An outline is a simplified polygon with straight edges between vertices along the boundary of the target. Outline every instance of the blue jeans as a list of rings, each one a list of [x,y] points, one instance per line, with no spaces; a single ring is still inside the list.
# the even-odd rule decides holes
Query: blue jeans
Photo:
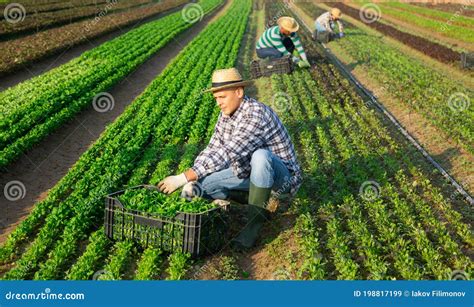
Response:
[[[275,48],[261,48],[256,50],[257,56],[262,59],[268,58],[273,59],[281,58],[283,55],[282,53]]]
[[[248,191],[251,181],[256,187],[268,188],[272,188],[272,190],[277,191],[281,194],[288,193],[290,189],[290,174],[287,168],[279,158],[268,150],[258,149],[252,154],[251,161],[251,169],[250,178],[241,179],[234,175],[231,167],[211,174],[198,180],[203,190],[203,197],[213,199],[227,199],[229,195],[230,190]]]
[[[275,59],[283,57],[283,53],[282,53],[275,48],[259,48],[261,49],[256,49],[257,56],[262,59],[268,58],[273,59]],[[290,54],[292,54],[295,48],[295,47],[290,37],[285,37],[282,41],[282,42],[284,46]]]

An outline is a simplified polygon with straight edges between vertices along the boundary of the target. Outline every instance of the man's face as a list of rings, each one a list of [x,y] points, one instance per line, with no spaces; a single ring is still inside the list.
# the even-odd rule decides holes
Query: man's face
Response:
[[[229,116],[233,114],[239,107],[244,95],[243,87],[238,87],[240,88],[228,89],[214,92],[213,94],[216,101],[223,114]]]
[[[280,28],[280,33],[286,36],[288,36],[292,33],[291,32],[283,28]]]

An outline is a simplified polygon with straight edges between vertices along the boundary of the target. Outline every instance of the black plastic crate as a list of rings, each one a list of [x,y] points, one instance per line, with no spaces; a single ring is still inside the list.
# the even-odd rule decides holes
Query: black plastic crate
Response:
[[[469,53],[464,52],[462,53],[461,54],[461,68],[466,69],[472,69],[474,66],[474,54],[473,52],[469,52]]]
[[[166,252],[180,251],[189,253],[194,257],[218,251],[222,246],[226,237],[229,222],[227,208],[219,207],[211,209],[201,213],[189,213],[179,212],[172,218],[164,217],[157,214],[128,209],[121,202],[118,197],[127,190],[123,190],[111,194],[106,197],[105,212],[105,233],[111,240],[120,240],[131,239],[137,242],[145,248],[151,246],[155,246]],[[156,186],[140,185],[129,189],[137,189],[144,188],[157,190]]]
[[[291,73],[293,70],[293,63],[290,56],[286,56],[279,58],[275,59],[259,60],[252,60],[250,70],[252,78],[255,79],[262,77],[267,77],[273,74],[280,74]]]

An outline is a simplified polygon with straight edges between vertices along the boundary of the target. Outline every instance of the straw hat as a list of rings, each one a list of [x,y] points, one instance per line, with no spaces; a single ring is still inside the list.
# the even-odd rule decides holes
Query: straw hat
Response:
[[[277,24],[284,29],[291,32],[295,32],[298,31],[299,27],[299,25],[297,21],[293,18],[284,16],[285,17],[281,17],[277,20]]]
[[[252,81],[244,81],[240,73],[236,68],[230,68],[228,69],[222,69],[214,71],[212,78],[212,84],[211,88],[205,90],[204,92],[213,92],[226,89],[238,87],[244,87],[250,85]]]
[[[330,12],[333,18],[338,19],[340,19],[342,14],[340,9],[336,8],[332,8]]]

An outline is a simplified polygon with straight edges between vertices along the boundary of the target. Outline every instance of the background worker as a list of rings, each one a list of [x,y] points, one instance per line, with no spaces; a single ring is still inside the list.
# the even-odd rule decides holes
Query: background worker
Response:
[[[334,23],[337,23],[339,30],[339,36],[341,39],[344,35],[344,30],[343,25],[340,19],[342,15],[341,10],[337,8],[333,8],[328,12],[324,13],[318,17],[315,21],[315,30],[313,34],[313,39],[316,40],[318,36],[323,33],[328,32],[331,36],[331,37],[335,35],[334,29],[335,27]]]
[[[178,175],[167,177],[158,184],[158,188],[165,193],[171,193],[183,186],[182,197],[189,199],[196,196],[200,196],[210,199],[227,199],[231,196],[233,191],[248,191],[248,222],[237,238],[230,241],[233,247],[240,250],[253,246],[264,223],[269,218],[268,205],[272,190],[280,194],[295,194],[301,184],[301,172],[289,134],[275,112],[268,106],[244,95],[244,87],[248,85],[248,81],[244,81],[236,68],[216,70],[212,78],[212,87],[208,90],[212,92],[221,111],[209,144],[196,158],[193,167]],[[203,195],[194,195],[198,190]]]
[[[300,38],[296,32],[299,30],[299,25],[295,19],[290,17],[280,17],[277,22],[278,25],[267,29],[262,35],[257,42],[256,47],[257,56],[262,59],[267,59],[265,58],[273,59],[280,58],[284,56],[292,56],[292,60],[300,67],[310,67],[307,57],[301,42]],[[297,50],[301,58],[301,60],[297,57],[292,55],[295,49]]]

